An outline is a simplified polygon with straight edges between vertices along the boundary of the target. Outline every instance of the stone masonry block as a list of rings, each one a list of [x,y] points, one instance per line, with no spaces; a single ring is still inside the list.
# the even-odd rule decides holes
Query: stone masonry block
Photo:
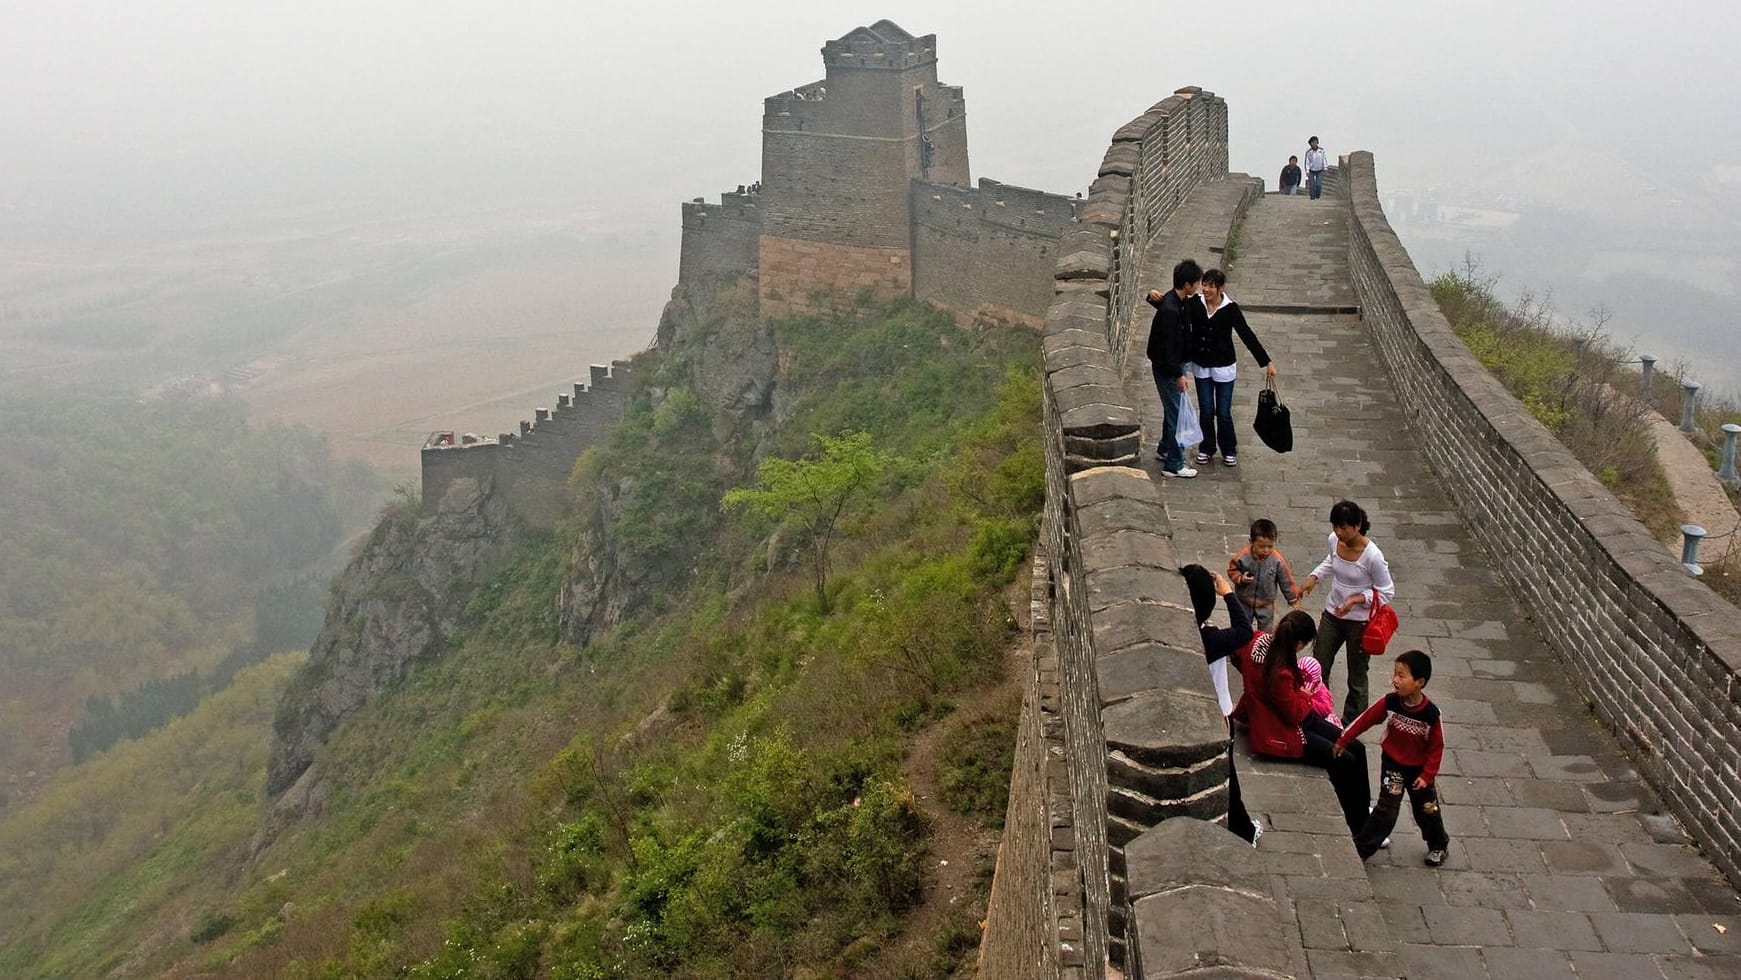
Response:
[[[1097,174],[1102,175],[1114,174],[1128,176],[1133,175],[1140,160],[1140,147],[1134,143],[1113,143],[1104,156]]]
[[[1271,894],[1270,876],[1257,851],[1221,826],[1189,818],[1181,818],[1162,823],[1126,846],[1123,852],[1128,893],[1136,899],[1194,885],[1217,886],[1261,896]]]
[[[1135,465],[1139,460],[1142,440],[1140,431],[1101,440],[1068,435],[1064,439],[1066,455],[1073,458],[1094,460],[1100,463],[1127,465]]]
[[[1110,439],[1128,434],[1139,429],[1136,413],[1130,406],[1110,401],[1095,401],[1089,395],[1098,389],[1075,388],[1068,391],[1082,393],[1067,407],[1063,398],[1057,398],[1063,429],[1067,433],[1087,438]],[[1115,393],[1101,392],[1105,398],[1112,398]]]
[[[1109,276],[1112,260],[1113,243],[1108,231],[1097,225],[1079,225],[1067,232],[1059,242],[1060,256],[1053,275],[1058,280],[1105,279]]]
[[[1278,926],[1279,914],[1274,901],[1201,885],[1142,898],[1133,904],[1134,942],[1141,976],[1156,978],[1185,974],[1192,976],[1208,975],[1200,972],[1218,968],[1229,971],[1227,976],[1287,976],[1289,959],[1282,931]]]
[[[1225,785],[1227,781],[1227,767],[1225,761],[1219,758],[1188,767],[1170,767],[1160,768],[1141,765],[1120,752],[1111,752],[1107,761],[1109,785],[1120,790],[1130,790],[1159,802],[1183,804],[1203,793]]]
[[[1048,381],[1055,393],[1074,387],[1087,386],[1096,386],[1109,389],[1115,389],[1121,384],[1118,372],[1107,365],[1098,365],[1084,364],[1048,372]]]
[[[1229,750],[1226,723],[1214,698],[1169,690],[1157,690],[1138,695],[1101,711],[1102,730],[1108,751],[1117,750],[1146,765],[1161,767],[1184,767],[1222,756]]]
[[[1134,410],[1125,402],[1125,395],[1121,388],[1105,385],[1078,385],[1072,387],[1050,388],[1055,403],[1061,415],[1068,419],[1071,412],[1087,406],[1096,405],[1119,409],[1123,419],[1135,420]],[[1121,434],[1130,430],[1124,426],[1115,431],[1097,431],[1089,434],[1099,437]]]
[[[1139,565],[1124,565],[1107,568],[1086,570],[1087,601],[1090,611],[1096,614],[1107,609],[1120,606],[1152,607],[1162,602],[1175,601],[1182,597],[1182,579],[1170,571]]]
[[[1119,227],[1123,221],[1125,209],[1123,200],[1103,200],[1089,201],[1082,206],[1079,212],[1079,218],[1082,225],[1111,229]]]
[[[1118,652],[1148,644],[1154,644],[1194,654],[1203,673],[1203,690],[1208,690],[1207,671],[1201,665],[1202,660],[1200,635],[1191,613],[1164,607],[1158,609],[1130,605],[1111,607],[1093,617],[1092,624],[1093,645],[1099,657],[1104,658]]]
[[[1049,359],[1058,354],[1071,350],[1091,350],[1106,355],[1110,355],[1110,344],[1103,330],[1087,328],[1065,326],[1063,321],[1059,321],[1059,329],[1049,328],[1042,340],[1041,348],[1044,356]],[[1048,324],[1054,323],[1049,317]]]
[[[1195,651],[1147,643],[1116,653],[1102,655],[1097,658],[1095,668],[1102,707],[1154,690],[1167,690],[1204,698],[1213,697],[1212,690],[1201,654]]]
[[[1161,503],[1159,494],[1145,471],[1134,468],[1107,469],[1074,477],[1070,482],[1070,495],[1078,509],[1104,503],[1128,501],[1153,508],[1150,519],[1158,526],[1164,524],[1164,513],[1159,510]]]
[[[1078,550],[1083,568],[1102,569],[1130,565],[1158,567],[1158,559],[1172,554],[1171,543],[1164,527],[1156,530],[1123,529],[1107,534],[1083,535],[1078,544]]]
[[[1152,110],[1132,120],[1115,132],[1112,138],[1112,143],[1139,142],[1145,139],[1151,130],[1166,114],[1162,111]]]
[[[1140,530],[1147,531],[1164,525],[1164,514],[1157,505],[1139,506],[1135,501],[1115,500],[1076,507],[1076,523],[1082,538],[1124,530]],[[1108,470],[1121,468],[1108,466],[1088,473],[1072,475],[1072,479]]]
[[[1106,280],[1087,279],[1089,280],[1057,280],[1054,284],[1054,304],[1060,300],[1073,301],[1098,299],[1103,304],[1109,295],[1109,287]]]

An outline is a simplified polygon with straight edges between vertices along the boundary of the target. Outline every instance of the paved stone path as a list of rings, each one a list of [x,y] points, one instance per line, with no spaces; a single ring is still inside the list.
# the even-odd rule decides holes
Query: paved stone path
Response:
[[[1405,809],[1392,846],[1362,867],[1342,831],[1326,778],[1306,766],[1240,758],[1246,801],[1269,829],[1260,843],[1306,977],[1385,976],[1480,978],[1624,977],[1630,980],[1741,977],[1741,910],[1736,893],[1694,847],[1587,709],[1570,678],[1501,585],[1416,449],[1357,316],[1310,311],[1351,305],[1342,202],[1270,195],[1256,203],[1244,221],[1228,292],[1243,303],[1291,312],[1250,312],[1252,327],[1278,362],[1284,400],[1293,410],[1297,449],[1284,457],[1262,446],[1248,428],[1262,376],[1243,352],[1236,418],[1241,438],[1240,467],[1206,466],[1196,481],[1160,481],[1180,556],[1218,569],[1246,541],[1249,520],[1269,516],[1282,528],[1280,545],[1302,580],[1326,551],[1329,505],[1344,496],[1363,504],[1396,578],[1402,629],[1394,649],[1423,648],[1433,654],[1435,673],[1428,690],[1445,714],[1447,750],[1439,783],[1453,844],[1442,869],[1423,866],[1424,845]],[[1214,205],[1189,201],[1180,216],[1206,230],[1197,240],[1187,233],[1150,254],[1147,272],[1156,283],[1182,253],[1210,264]],[[1129,390],[1141,408],[1150,474],[1161,409],[1151,382],[1133,377]],[[1389,657],[1371,663],[1374,694],[1387,690]],[[1377,732],[1367,738],[1376,789]],[[1340,705],[1346,678],[1339,666],[1332,682]],[[1146,328],[1132,332],[1138,362]]]

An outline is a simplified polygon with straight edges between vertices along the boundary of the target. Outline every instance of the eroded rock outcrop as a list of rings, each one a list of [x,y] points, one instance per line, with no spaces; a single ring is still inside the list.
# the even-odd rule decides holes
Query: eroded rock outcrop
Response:
[[[518,539],[505,505],[489,482],[467,478],[454,481],[425,517],[409,507],[385,516],[337,582],[321,632],[311,650],[309,662],[289,686],[278,707],[268,761],[267,790],[281,808],[304,809],[324,796],[312,767],[317,750],[342,721],[413,670],[438,655],[458,629],[468,601],[477,588],[498,569]]]

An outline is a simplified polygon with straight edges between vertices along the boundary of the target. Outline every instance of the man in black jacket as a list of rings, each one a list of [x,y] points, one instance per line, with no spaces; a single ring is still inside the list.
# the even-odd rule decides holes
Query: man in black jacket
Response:
[[[1163,426],[1157,454],[1161,461],[1163,477],[1189,478],[1197,476],[1197,470],[1186,466],[1183,447],[1179,446],[1176,437],[1181,400],[1190,385],[1184,370],[1188,339],[1193,318],[1201,313],[1201,303],[1188,302],[1198,291],[1202,277],[1201,267],[1193,260],[1187,259],[1175,265],[1172,291],[1149,290],[1147,301],[1158,309],[1152,321],[1146,349],[1163,406]]]

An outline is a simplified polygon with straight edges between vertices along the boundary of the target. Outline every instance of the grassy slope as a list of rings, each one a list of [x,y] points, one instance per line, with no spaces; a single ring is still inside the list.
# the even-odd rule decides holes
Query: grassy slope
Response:
[[[169,934],[171,943],[191,931],[203,909],[223,902],[258,821],[267,736],[277,696],[304,656],[283,653],[239,674],[230,687],[146,739],[123,743],[63,775],[41,797],[0,824],[0,975],[11,977],[97,976],[137,955],[151,956]]]
[[[1627,399],[1616,398],[1608,388],[1631,391],[1637,381],[1626,381],[1623,354],[1595,329],[1578,335],[1554,328],[1548,312],[1527,302],[1508,309],[1472,270],[1442,274],[1429,285],[1456,333],[1490,372],[1659,538],[1674,533],[1681,520],[1644,417]]]
[[[777,327],[794,418],[767,446],[796,456],[810,433],[862,429],[899,458],[835,559],[831,612],[820,614],[789,534],[771,549],[763,529],[720,516],[719,494],[754,477],[741,447],[715,443],[710,420],[684,395],[681,364],[647,365],[664,397],[640,401],[616,441],[577,466],[582,516],[601,487],[632,497],[616,513],[622,538],[683,569],[652,609],[580,650],[560,641],[552,612],[575,531],[532,541],[472,610],[472,631],[454,651],[340,731],[323,761],[336,786],[320,818],[283,837],[242,872],[236,859],[253,823],[195,824],[166,818],[157,871],[110,862],[108,894],[130,897],[125,911],[77,882],[38,907],[39,940],[12,955],[8,976],[127,963],[127,976],[214,970],[237,976],[588,976],[839,975],[897,930],[923,876],[926,824],[902,782],[900,763],[911,734],[948,716],[953,695],[990,677],[1010,627],[999,594],[1031,540],[1041,491],[1032,335],[960,332],[936,311],[904,305],[867,320],[789,321]],[[618,740],[651,715],[651,732],[627,748]],[[123,877],[149,874],[165,883],[156,891]],[[186,841],[223,839],[229,848],[190,848]]]

